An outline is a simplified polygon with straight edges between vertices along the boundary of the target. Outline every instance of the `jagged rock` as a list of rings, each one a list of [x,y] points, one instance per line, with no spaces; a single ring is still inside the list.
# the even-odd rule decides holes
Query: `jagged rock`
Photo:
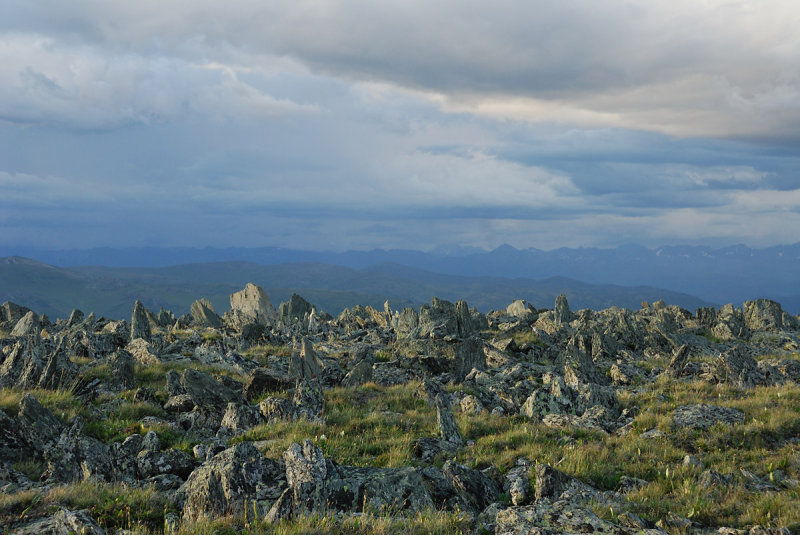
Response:
[[[88,510],[72,511],[65,509],[60,509],[51,516],[46,518],[36,520],[27,524],[20,526],[15,526],[14,531],[15,535],[71,535],[75,534],[88,535],[105,535],[106,531],[99,526],[91,517]]]
[[[184,517],[192,520],[209,515],[218,516],[243,514],[244,507],[255,508],[258,518],[264,518],[274,503],[281,495],[286,488],[285,469],[282,462],[264,458],[250,442],[242,442],[216,455],[192,472],[185,485]]]
[[[191,325],[202,328],[218,328],[222,327],[222,319],[216,314],[210,301],[206,299],[201,299],[193,302],[190,308]]]
[[[270,302],[269,298],[262,288],[249,282],[242,291],[231,294],[230,299],[231,310],[230,317],[236,319],[232,322],[240,327],[246,324],[252,324],[264,326],[274,325],[279,316]]]
[[[128,343],[125,349],[138,363],[147,365],[160,363],[160,360],[151,344],[143,338],[137,338]]]
[[[265,421],[269,422],[273,420],[290,419],[295,418],[295,406],[291,401],[281,398],[273,397],[269,397],[266,399],[261,401],[259,405],[259,411]]]
[[[433,297],[430,305],[423,305],[420,309],[418,323],[418,337],[430,337],[436,339],[441,339],[447,337],[465,337],[471,335],[475,330],[470,311],[465,301],[459,301],[455,304],[438,298]]]
[[[545,464],[537,464],[534,469],[535,471],[535,499],[538,501],[544,499],[554,500],[573,499],[579,498],[583,500],[588,500],[597,496],[597,490],[586,484],[560,471]]]
[[[746,332],[746,328],[742,312],[734,307],[733,304],[727,304],[720,308],[717,314],[717,324],[711,330],[712,335],[722,340],[731,340],[745,336]]]
[[[25,394],[20,402],[17,420],[19,424],[19,431],[25,442],[31,446],[38,452],[48,449],[55,443],[65,427],[63,423],[45,407],[31,394]]]
[[[16,462],[26,459],[35,454],[43,449],[43,445],[34,445],[29,442],[29,438],[34,438],[29,434],[25,434],[16,421],[4,412],[0,410],[0,461]]]
[[[437,425],[439,436],[443,441],[448,442],[456,446],[463,446],[464,442],[463,437],[457,424],[453,413],[449,403],[444,394],[437,394],[435,400],[435,405],[437,417]]]
[[[136,300],[133,309],[131,321],[131,341],[140,338],[151,342],[152,335],[150,323],[148,316],[148,312],[142,303],[138,300]]]
[[[231,402],[229,403],[221,421],[220,425],[223,430],[234,433],[240,433],[250,429],[263,422],[263,418],[260,412],[258,406],[252,406],[248,404],[239,404]]]
[[[321,450],[306,440],[302,446],[293,443],[283,455],[289,486],[292,490],[295,513],[302,512],[349,511],[360,512],[366,509],[382,513],[398,512],[404,510],[418,511],[428,509],[434,505],[419,473],[415,468],[362,468],[339,466],[323,457]]]
[[[409,338],[416,338],[419,334],[419,314],[412,308],[406,307],[394,318],[393,322],[398,339]]]
[[[26,307],[18,305],[12,302],[6,301],[0,307],[0,323],[4,323],[11,326],[15,326],[17,322],[25,316],[31,310]]]
[[[307,380],[303,380],[298,383],[293,400],[295,408],[294,412],[298,417],[302,417],[315,422],[321,418],[324,408],[324,399],[321,387],[316,381]]]
[[[282,391],[292,387],[295,382],[293,378],[281,372],[266,368],[259,367],[253,370],[248,377],[244,384],[244,394],[246,399],[252,401],[270,392]]]
[[[0,461],[0,494],[10,494],[20,490],[27,490],[35,485],[28,477],[7,465],[1,459]],[[0,459],[3,458],[2,441],[4,430],[0,429]],[[4,423],[3,418],[4,414],[0,416],[0,424]]]
[[[342,381],[342,386],[355,386],[363,384],[370,381],[372,379],[374,359],[366,357],[356,363],[345,376]]]
[[[191,411],[195,406],[194,402],[191,396],[187,394],[180,394],[169,397],[164,406],[164,410],[170,413],[182,413]]]
[[[191,474],[194,469],[194,464],[191,457],[187,454],[179,450],[174,449],[170,449],[162,451],[154,451],[150,449],[145,449],[137,454],[136,459],[137,472],[140,479],[146,479],[161,475],[168,474],[176,475],[182,479],[186,479]]]
[[[476,513],[483,511],[487,506],[496,501],[500,491],[500,485],[484,473],[453,462],[448,460],[442,468],[442,472],[448,480],[459,497],[463,507]]]
[[[128,390],[134,388],[135,384],[135,361],[131,354],[124,350],[117,350],[109,360],[109,366],[110,374],[108,383],[111,390]]]
[[[554,323],[558,326],[562,325],[569,324],[572,319],[572,314],[565,294],[560,294],[555,301],[553,319]]]
[[[591,509],[564,500],[553,502],[544,502],[521,507],[511,507],[498,512],[495,518],[496,525],[495,530],[495,535],[548,535],[592,533],[600,533],[614,535],[665,534],[659,530],[643,530],[625,527],[600,519]]]
[[[735,346],[729,350],[724,352],[719,355],[713,373],[714,380],[717,382],[728,384],[742,388],[752,387],[761,385],[774,384],[774,380],[768,381],[764,373],[755,360],[738,346]]]
[[[278,318],[284,325],[289,326],[296,323],[304,325],[308,325],[308,319],[314,307],[307,301],[298,294],[292,294],[289,301],[281,303],[278,310]]]
[[[479,414],[485,411],[484,407],[480,400],[473,395],[469,394],[464,396],[459,403],[459,405],[462,411],[467,414]]]
[[[704,307],[696,309],[696,317],[700,326],[707,328],[710,328],[714,326],[716,321],[716,309],[713,307]]]
[[[518,299],[509,304],[506,309],[506,315],[523,319],[527,319],[536,313],[534,308],[524,300]]]
[[[520,458],[515,461],[515,466],[506,474],[504,490],[508,492],[512,503],[515,506],[527,505],[531,498],[529,473],[533,465],[528,459]]]
[[[683,372],[687,362],[689,354],[689,345],[684,344],[674,350],[670,362],[664,372],[667,377],[677,378],[681,376]]]
[[[206,373],[192,368],[183,371],[180,375],[180,384],[183,389],[191,398],[195,406],[207,411],[223,413],[229,402],[243,403],[244,399],[241,384],[229,378],[221,377],[217,379]]]
[[[312,344],[305,336],[301,341],[301,346],[299,352],[294,348],[292,352],[289,363],[289,374],[297,380],[310,380],[319,381],[322,377],[322,363],[315,353]]]
[[[767,299],[756,299],[758,300],[745,301],[743,305],[743,315],[746,328],[754,331],[761,330],[780,330],[783,326],[783,311],[780,304],[774,301]]]
[[[744,420],[744,413],[740,410],[713,405],[706,404],[683,405],[675,409],[673,416],[674,425],[679,428],[686,427],[694,429],[707,429],[717,424],[730,425],[741,424]]]
[[[32,311],[28,311],[15,325],[10,334],[11,337],[17,338],[31,335],[38,336],[41,329],[41,325],[38,316]]]
[[[54,482],[70,482],[91,479],[107,481],[113,478],[113,463],[107,446],[98,440],[83,435],[83,420],[79,417],[75,417],[68,428],[64,429],[53,446],[45,450],[44,458],[47,464],[47,469],[41,478]]]

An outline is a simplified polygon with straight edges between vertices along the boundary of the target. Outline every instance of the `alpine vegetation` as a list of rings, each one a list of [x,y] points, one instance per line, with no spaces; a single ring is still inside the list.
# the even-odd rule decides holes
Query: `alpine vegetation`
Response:
[[[565,296],[558,296],[552,309],[538,309],[521,300],[485,314],[465,303],[434,298],[420,309],[354,306],[333,317],[296,294],[275,308],[262,288],[251,284],[230,296],[230,310],[220,313],[207,299],[198,299],[183,317],[134,302],[130,320],[103,318],[77,310],[55,321],[9,301],[0,306],[0,517],[7,533],[477,533],[554,535],[559,533],[658,534],[671,533],[784,534],[800,532],[800,319],[767,299],[691,311],[659,301],[638,309],[572,310]]]

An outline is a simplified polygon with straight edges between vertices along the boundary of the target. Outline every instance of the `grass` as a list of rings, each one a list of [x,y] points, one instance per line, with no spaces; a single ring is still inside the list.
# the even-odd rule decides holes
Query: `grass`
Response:
[[[270,441],[265,451],[268,457],[280,456],[291,443],[312,438],[325,454],[341,463],[359,466],[400,467],[412,464],[411,445],[416,438],[435,434],[435,413],[425,400],[416,396],[415,392],[420,386],[419,382],[410,384],[387,387],[370,384],[349,388],[333,388],[325,391],[324,424],[310,422],[306,420],[274,422],[257,427],[234,440],[263,440]]]
[[[781,470],[786,478],[800,480],[800,428],[800,386],[793,384],[745,389],[696,381],[658,379],[645,389],[618,391],[620,404],[635,414],[632,430],[625,437],[578,429],[555,429],[519,416],[454,413],[468,446],[455,454],[456,461],[477,469],[493,465],[505,473],[520,456],[539,463],[547,463],[602,490],[619,490],[622,475],[646,480],[646,485],[627,494],[628,503],[619,510],[598,503],[593,507],[599,516],[612,520],[626,510],[654,522],[673,512],[706,526],[750,527],[754,525],[787,527],[800,532],[800,489],[776,484],[772,490],[756,490],[741,469],[768,483]],[[388,387],[371,384],[325,390],[324,424],[305,420],[278,421],[257,427],[230,441],[262,441],[262,451],[270,458],[279,458],[289,444],[309,438],[330,458],[343,465],[389,467],[419,465],[410,448],[417,438],[435,435],[435,412],[420,393],[420,382]],[[175,507],[153,489],[84,482],[39,492],[22,491],[0,495],[0,517],[6,521],[48,511],[57,504],[75,508],[88,508],[104,527],[129,529],[136,533],[153,533],[163,528],[164,513]],[[430,512],[405,517],[329,515],[303,517],[294,522],[272,525],[252,519],[228,517],[182,525],[179,533],[426,533],[466,533],[470,527],[457,512]],[[194,443],[167,423],[144,426],[139,421],[146,416],[164,417],[163,409],[157,404],[132,401],[131,392],[124,392],[105,420],[96,420],[95,412],[67,392],[36,390],[32,394],[64,421],[80,413],[86,418],[86,433],[109,443],[133,434],[155,430],[164,446],[190,451]],[[706,403],[739,409],[746,415],[742,425],[713,427],[706,430],[674,429],[672,416],[678,405]],[[138,384],[164,390],[166,371],[186,367],[160,364],[135,367]],[[700,485],[701,473],[709,468],[731,477],[729,486],[707,489]],[[0,391],[0,409],[14,415],[23,392],[11,389]],[[33,461],[20,462],[14,467],[35,480],[44,467]],[[700,459],[701,467],[683,466],[682,459],[690,454]],[[265,358],[276,353],[273,346],[250,349]],[[641,435],[652,428],[665,432],[664,438],[646,438]]]

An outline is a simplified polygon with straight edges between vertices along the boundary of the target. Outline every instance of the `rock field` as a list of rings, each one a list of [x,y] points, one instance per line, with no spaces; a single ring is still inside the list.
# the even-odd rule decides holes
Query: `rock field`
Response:
[[[420,309],[353,307],[334,318],[296,295],[276,309],[262,289],[251,284],[230,297],[231,309],[220,317],[207,300],[196,300],[188,314],[177,318],[168,310],[152,311],[136,300],[129,321],[98,318],[75,309],[69,318],[53,321],[13,302],[0,305],[0,513],[7,533],[326,533],[411,532],[525,534],[590,533],[739,533],[762,534],[800,532],[800,320],[767,299],[691,311],[657,302],[639,309],[571,310],[565,296],[559,296],[551,310],[538,310],[520,300],[485,315],[461,301],[453,303],[435,298]]]

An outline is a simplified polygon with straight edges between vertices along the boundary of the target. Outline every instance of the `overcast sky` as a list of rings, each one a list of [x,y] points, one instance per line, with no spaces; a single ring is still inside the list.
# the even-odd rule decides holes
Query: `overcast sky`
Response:
[[[0,21],[0,247],[79,248],[102,246],[282,246],[304,249],[428,248],[453,245],[537,247],[744,243],[755,247],[800,242],[800,4],[795,0],[726,1],[708,0],[422,1],[188,0],[1,0]]]

